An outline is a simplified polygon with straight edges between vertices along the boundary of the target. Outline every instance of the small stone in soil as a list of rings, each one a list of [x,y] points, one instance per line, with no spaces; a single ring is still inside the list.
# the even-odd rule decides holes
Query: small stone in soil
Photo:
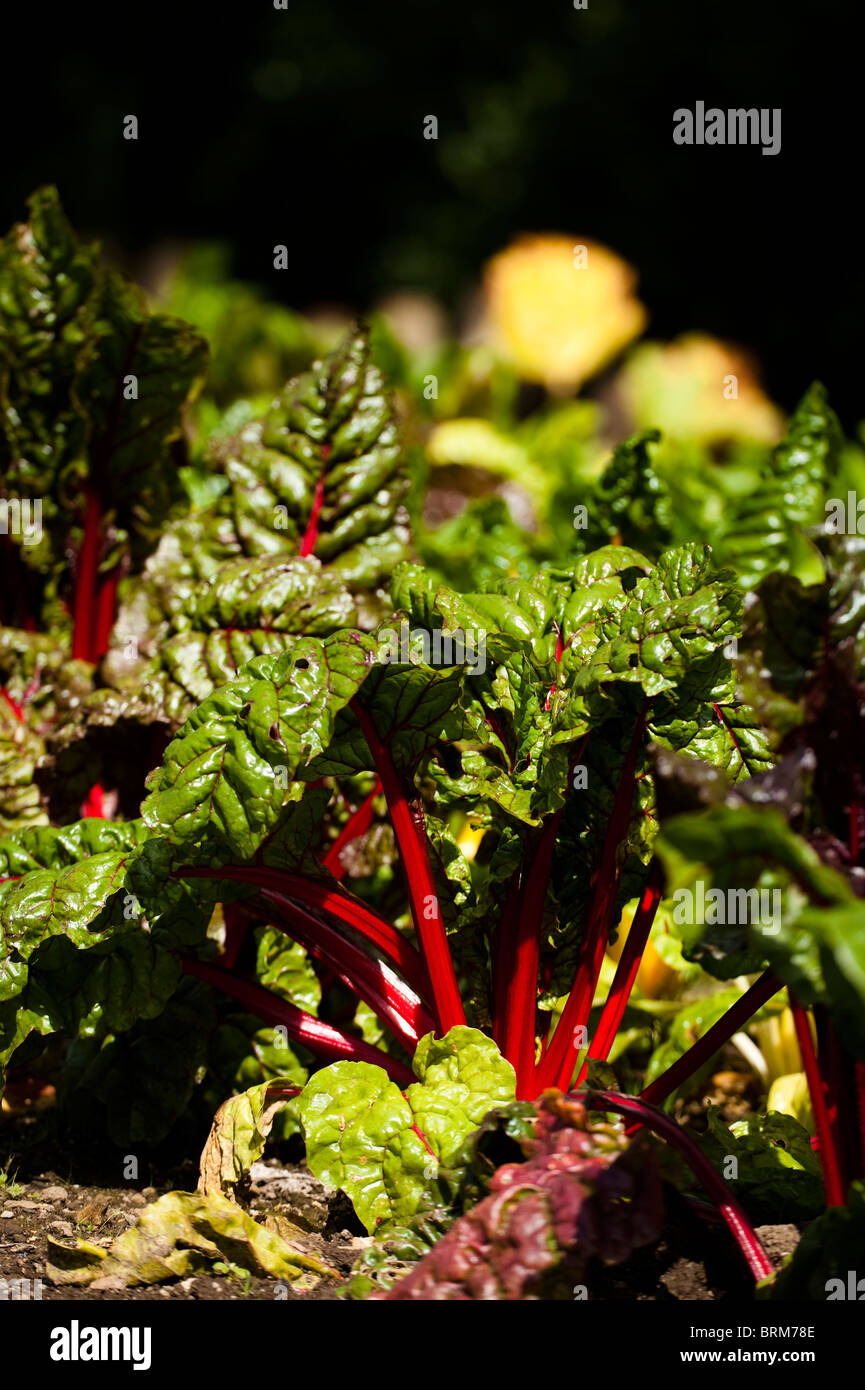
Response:
[[[40,1210],[39,1203],[26,1199],[9,1200],[6,1204],[6,1209],[15,1209],[25,1212],[35,1212]]]
[[[105,1221],[108,1199],[98,1196],[86,1204],[75,1214],[76,1223],[80,1225],[92,1224],[99,1225]]]
[[[756,1233],[762,1242],[770,1259],[777,1265],[796,1248],[800,1238],[800,1234],[796,1226],[789,1224],[767,1225],[756,1228]]]
[[[676,1261],[674,1265],[661,1276],[660,1282],[676,1298],[687,1301],[700,1300],[710,1300],[714,1297],[707,1285],[704,1268],[701,1264],[683,1258]]]
[[[58,1185],[49,1185],[42,1190],[40,1195],[43,1200],[49,1202],[61,1202],[66,1200],[68,1195],[66,1188]]]
[[[254,1196],[268,1204],[278,1201],[296,1224],[310,1231],[322,1231],[328,1222],[334,1197],[312,1174],[301,1169],[286,1169],[260,1161],[253,1164],[249,1173]]]

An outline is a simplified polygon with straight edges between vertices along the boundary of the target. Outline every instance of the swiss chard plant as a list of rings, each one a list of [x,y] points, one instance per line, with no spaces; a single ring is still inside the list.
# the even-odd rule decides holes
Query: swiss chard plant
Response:
[[[586,525],[553,557],[526,565],[510,529],[479,585],[455,588],[417,560],[408,523],[411,481],[393,404],[363,327],[283,389],[263,414],[245,412],[192,464],[185,452],[181,412],[204,372],[204,344],[189,327],[156,313],[71,234],[53,194],[42,192],[0,257],[0,427],[5,497],[41,496],[45,531],[35,546],[5,535],[0,739],[0,1064],[14,1070],[34,1060],[50,1037],[66,1039],[66,1089],[99,1093],[115,1137],[157,1138],[185,1111],[203,1074],[214,1104],[239,1091],[213,1133],[202,1186],[231,1201],[278,1110],[303,1133],[311,1171],[347,1193],[377,1244],[354,1284],[360,1295],[402,1298],[559,1296],[598,1259],[615,1263],[660,1233],[660,1137],[678,1156],[677,1183],[695,1201],[694,1181],[720,1210],[756,1280],[773,1272],[739,1198],[770,1202],[792,1171],[824,1179],[827,1204],[839,1207],[862,1172],[865,1017],[863,870],[861,543],[816,545],[813,527],[838,465],[839,429],[819,387],[810,391],[762,473],[762,508],[745,503],[710,536],[689,534],[644,433],[624,441],[585,496]],[[784,1115],[732,1133],[716,1118],[700,1144],[668,1113],[672,1099],[787,988],[817,1137]],[[662,915],[683,960],[732,985],[660,1042],[636,1095],[617,1080],[638,984]],[[698,883],[700,894],[779,893],[781,908],[769,918],[676,914]],[[718,1174],[717,1157],[742,1158],[735,1191]],[[803,585],[801,547],[822,578]],[[630,914],[614,969],[607,952]]]

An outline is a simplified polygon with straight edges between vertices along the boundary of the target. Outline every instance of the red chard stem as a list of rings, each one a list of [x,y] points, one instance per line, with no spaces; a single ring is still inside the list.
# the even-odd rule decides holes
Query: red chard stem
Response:
[[[638,720],[625,760],[603,850],[590,916],[571,993],[538,1072],[538,1082],[541,1087],[559,1085],[562,1090],[569,1087],[575,1064],[574,1040],[578,1030],[587,1026],[609,936],[618,892],[617,851],[627,833],[634,793],[636,767],[645,725],[645,710]]]
[[[856,1059],[854,1069],[857,1120],[859,1136],[859,1159],[856,1176],[860,1178],[865,1178],[865,1062]]]
[[[95,641],[95,601],[100,539],[100,499],[91,488],[87,493],[82,543],[79,555],[74,598],[72,655],[74,659],[93,661],[92,653]]]
[[[615,977],[598,1023],[597,1028],[577,1081],[579,1085],[586,1075],[588,1057],[604,1062],[608,1056],[629,1000],[651,930],[661,896],[661,875],[659,866],[655,865],[652,869],[638,909],[629,930],[618,964]]]
[[[517,1077],[517,1099],[530,1099],[534,1090],[535,1078],[535,1030],[540,938],[545,901],[556,837],[562,813],[560,809],[545,825],[525,877],[524,889],[521,895],[514,956],[514,971],[509,990],[505,1020],[503,1053],[514,1065]]]
[[[381,793],[381,782],[376,778],[376,785],[361,805],[354,811],[336,839],[329,848],[323,860],[324,867],[339,881],[345,876],[346,869],[341,860],[341,855],[346,846],[367,832],[372,822],[374,801]]]
[[[406,984],[381,961],[367,955],[358,947],[282,895],[269,890],[263,890],[260,897],[271,907],[266,913],[267,918],[305,946],[311,953],[331,967],[347,987],[359,995],[411,1053],[424,1034],[435,1031],[435,1022]]]
[[[22,708],[4,687],[0,687],[0,695],[8,706],[18,722],[24,722],[24,714]]]
[[[265,866],[240,865],[217,868],[187,866],[176,871],[177,878],[223,878],[273,890],[322,911],[369,939],[401,972],[417,994],[429,1001],[431,988],[422,957],[401,933],[357,899],[342,891],[321,883]]]
[[[81,808],[81,818],[96,818],[105,819],[104,800],[104,791],[101,783],[96,783],[89,791]]]
[[[493,943],[494,967],[493,1036],[500,1049],[504,1048],[504,1039],[509,1009],[509,996],[515,958],[521,896],[517,882],[511,884],[511,891],[506,901],[497,935]]]
[[[191,958],[185,958],[182,963],[184,972],[237,1000],[241,1005],[268,1025],[285,1027],[288,1038],[305,1046],[327,1061],[348,1060],[369,1062],[382,1067],[401,1088],[411,1084],[416,1080],[408,1067],[380,1050],[321,1020],[315,1018],[260,986],[244,980],[216,966]]]
[[[316,482],[312,508],[300,549],[300,556],[305,557],[313,554],[318,537],[318,528],[324,497],[325,466],[331,449],[330,443],[325,443],[321,449],[322,471]]]
[[[444,926],[427,849],[422,813],[418,806],[413,813],[404,788],[388,750],[378,734],[371,717],[356,697],[351,705],[367,743],[385,794],[402,862],[413,920],[427,963],[437,1012],[442,1032],[465,1023],[465,1016]]]
[[[773,1267],[759,1238],[750,1223],[745,1212],[726,1184],[692,1139],[674,1121],[639,1098],[630,1097],[611,1092],[590,1090],[586,1093],[585,1102],[588,1108],[618,1113],[651,1129],[680,1151],[694,1173],[718,1207],[746,1260],[755,1280],[759,1281],[774,1274]]]
[[[96,602],[95,629],[91,660],[97,662],[108,651],[110,635],[115,619],[117,588],[119,580],[119,569],[115,569],[112,573],[102,579],[99,584]]]
[[[791,993],[790,1002],[798,1044],[808,1085],[819,1145],[819,1154],[822,1166],[827,1203],[831,1206],[844,1206],[844,1188],[840,1163],[822,1079],[820,1073],[806,1010]]]

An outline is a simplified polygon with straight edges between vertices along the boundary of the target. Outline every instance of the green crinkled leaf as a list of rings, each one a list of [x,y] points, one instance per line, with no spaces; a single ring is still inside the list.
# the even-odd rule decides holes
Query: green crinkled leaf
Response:
[[[673,502],[665,483],[652,467],[647,445],[657,442],[660,437],[658,430],[649,430],[631,437],[617,446],[611,460],[598,481],[592,504],[592,521],[606,530],[607,536],[617,531],[626,546],[634,546],[650,555],[658,555],[669,543],[672,536]]]
[[[789,421],[785,437],[773,452],[772,463],[773,475],[783,484],[785,513],[790,521],[802,524],[808,524],[823,516],[823,495],[827,482],[831,481],[839,465],[842,436],[837,417],[829,405],[826,390],[819,382],[814,382],[806,392]]]
[[[640,684],[648,697],[671,691],[697,661],[714,656],[726,638],[738,632],[742,601],[732,573],[716,571],[708,547],[691,544],[664,553],[649,575],[637,581],[621,603],[581,628],[561,659],[562,691],[585,697],[603,683],[616,680]]]
[[[126,887],[146,913],[148,925],[153,936],[169,949],[199,945],[204,939],[214,903],[226,897],[226,886],[201,880],[190,881],[174,878],[173,873],[175,865],[175,848],[168,840],[152,836],[142,844],[139,855],[130,867]],[[131,911],[127,905],[123,913]]]
[[[771,454],[757,487],[725,510],[724,518],[710,539],[722,562],[734,564],[744,585],[751,587],[771,571],[790,569],[791,541],[797,527],[813,525],[826,519],[822,502],[839,466],[842,437],[837,418],[830,408],[824,387],[815,382],[808,390],[790,420],[786,436]]]
[[[458,733],[463,722],[458,703],[464,679],[459,667],[435,668],[422,664],[395,666],[387,664],[371,669],[360,698],[381,736],[386,739],[395,767],[410,777],[423,756],[438,739]],[[362,732],[353,714],[346,709],[337,717],[333,740],[309,766],[305,775],[312,780],[322,776],[348,776],[372,769],[372,758]],[[378,660],[388,651],[379,632],[375,639]]]
[[[0,997],[10,997],[26,976],[26,961],[55,938],[61,937],[73,947],[86,950],[107,940],[118,923],[139,917],[141,911],[125,882],[143,849],[145,833],[141,824],[85,820],[68,827],[36,827],[17,832],[0,841],[0,872],[10,875],[0,886]],[[124,900],[111,920],[104,911],[112,898],[116,903],[124,889]]]
[[[35,870],[18,879],[0,885],[0,998],[6,998],[17,991],[21,965],[52,936],[63,935],[77,948],[93,945],[104,939],[108,927],[95,926],[109,900],[123,887],[128,867],[136,851],[119,850],[99,853],[60,869]]]
[[[40,869],[65,869],[93,856],[114,851],[136,850],[144,844],[148,834],[141,821],[123,822],[92,818],[84,818],[69,825],[34,827],[11,833],[0,840],[0,876],[18,877]]]
[[[312,557],[267,555],[232,560],[218,567],[207,585],[194,587],[175,608],[167,621],[137,633],[129,659],[119,646],[109,661],[110,676],[125,687],[132,681],[149,680],[162,673],[185,696],[186,704],[206,698],[214,688],[234,678],[238,671],[257,655],[276,655],[292,646],[292,636],[325,636],[356,624],[356,604],[343,582]],[[118,628],[118,642],[122,642],[130,620],[135,627],[133,611],[121,612]],[[149,654],[150,664],[142,668],[142,659]]]
[[[129,1029],[138,1020],[156,1017],[169,1001],[181,977],[178,959],[154,941],[150,934],[131,924],[86,950],[76,950],[64,936],[53,936],[31,957],[26,977],[21,970],[21,992],[0,1005],[0,1064],[5,1065],[19,1045],[32,1033],[43,1035],[60,1032],[73,1037],[81,1026],[98,1021],[99,1029]]]
[[[321,1000],[321,983],[303,946],[287,938],[285,933],[274,928],[268,928],[256,933],[256,979],[274,994],[289,1001],[309,1014],[316,1017]]]
[[[130,927],[114,934],[109,941],[87,953],[83,965],[91,967],[80,988],[81,1003],[78,1007],[80,1017],[88,1016],[98,1006],[101,1025],[112,1031],[126,1031],[140,1020],[157,1017],[173,994],[182,975],[178,958],[164,949],[139,927]],[[58,948],[56,964],[42,954],[31,969],[30,984],[37,982],[37,988],[45,989],[52,972],[59,988],[68,988],[74,969],[69,962],[65,979],[59,970],[61,953]]]
[[[266,555],[230,561],[218,570],[211,585],[204,589],[196,589],[187,599],[176,619],[177,630],[189,629],[209,633],[220,630],[270,630],[302,635],[325,636],[338,629],[353,626],[356,614],[354,602],[342,580],[313,557]]]
[[[364,634],[348,631],[327,639],[301,638],[280,658],[259,658],[198,706],[166,751],[162,766],[148,780],[152,790],[141,808],[146,825],[178,846],[196,842],[205,834],[242,859],[250,857],[274,827],[291,783],[302,769],[329,746],[336,716],[365,681],[374,645]]]
[[[657,745],[701,761],[706,766],[726,775],[729,782],[736,783],[765,772],[773,765],[766,731],[754,710],[738,696],[736,670],[722,650],[702,660],[695,662],[672,695],[655,700],[647,717],[647,729]]]
[[[280,549],[301,550],[333,565],[344,581],[353,586],[373,587],[384,580],[405,554],[406,533],[397,512],[408,485],[395,418],[380,372],[371,364],[368,332],[360,326],[335,352],[289,383],[263,418],[245,425],[239,434],[221,447],[219,457],[232,487],[217,503],[222,514],[230,514],[245,550],[259,553]]]
[[[112,509],[117,527],[148,544],[181,492],[174,470],[168,466],[167,445],[180,433],[182,408],[203,377],[206,361],[205,341],[179,320],[149,312],[140,290],[100,264],[98,246],[79,243],[66,220],[55,189],[43,188],[31,197],[29,222],[15,227],[0,244],[0,470],[12,495],[42,498],[44,535],[40,544],[21,548],[26,564],[43,569],[65,566],[70,504],[78,526],[83,520],[83,486],[98,492],[103,507]]]
[[[497,1169],[505,1162],[522,1163],[528,1146],[534,1138],[537,1112],[532,1103],[515,1101],[489,1110],[478,1127],[467,1137],[444,1181],[449,1191],[443,1205],[423,1207],[402,1226],[386,1225],[354,1264],[347,1296],[354,1299],[366,1298],[375,1290],[387,1289],[410,1270],[442,1237],[461,1214],[473,1207],[488,1194]]]
[[[97,248],[78,244],[52,189],[37,191],[30,203],[30,223],[17,226],[0,242],[0,304],[2,308],[0,399],[2,403],[2,470],[10,491],[26,496],[48,492],[57,456],[75,456],[82,450],[87,424],[74,399],[74,387],[91,348],[98,293]]]
[[[322,871],[319,854],[325,817],[331,798],[331,788],[306,785],[299,800],[289,802],[282,808],[273,830],[261,851],[262,862],[268,866],[306,874],[317,877]]]
[[[385,605],[381,593],[364,593],[359,604],[350,591],[371,590],[385,581],[406,551],[407,531],[398,508],[409,479],[401,460],[395,420],[378,371],[370,365],[367,333],[360,328],[331,356],[288,385],[263,419],[245,422],[237,437],[215,440],[208,487],[193,489],[204,506],[166,526],[142,576],[127,583],[104,668],[104,677],[126,700],[120,712],[110,692],[95,692],[72,721],[55,730],[49,755],[59,760],[56,770],[47,765],[42,779],[67,782],[72,759],[74,770],[99,751],[103,713],[125,717],[130,732],[163,721],[175,730],[200,702],[257,656],[278,654],[291,648],[291,635],[325,636],[350,626],[372,627]]]
[[[436,1199],[435,1181],[441,1166],[452,1164],[463,1141],[494,1105],[514,1100],[516,1078],[510,1064],[502,1059],[494,1043],[477,1030],[459,1026],[437,1041],[429,1034],[418,1046],[413,1068],[420,1079],[403,1094],[382,1068],[366,1063],[339,1062],[316,1073],[306,1085],[298,1103],[306,1141],[309,1167],[326,1185],[344,1189],[370,1232],[386,1222],[402,1223]]]
[[[419,1081],[408,1088],[406,1096],[419,1126],[442,1164],[449,1167],[465,1137],[480,1124],[486,1114],[494,1105],[515,1099],[515,1076],[511,1064],[502,1057],[495,1043],[476,1029],[456,1026],[440,1039],[429,1033],[419,1042],[412,1065]]]
[[[44,751],[43,739],[23,720],[18,719],[4,699],[0,696],[0,835],[45,821],[45,816],[39,790],[34,781],[35,769]]]
[[[155,1016],[144,1015],[124,1030],[81,1039],[69,1061],[62,1100],[80,1126],[106,1126],[110,1140],[117,1145],[158,1143],[189,1108],[197,1078],[207,1060],[208,1040],[216,1019],[212,992],[202,983],[182,976],[167,1001]]]
[[[823,543],[829,566],[829,591],[827,597],[829,619],[827,636],[829,641],[840,648],[852,648],[854,674],[861,681],[865,676],[865,614],[862,601],[863,575],[865,568],[865,536],[848,536],[844,534],[827,538]]]
[[[572,745],[601,721],[619,716],[621,706],[610,696],[615,683],[640,687],[653,702],[647,720],[654,738],[677,748],[690,747],[739,777],[764,769],[769,761],[765,738],[751,713],[736,697],[734,672],[722,643],[737,632],[742,598],[731,574],[714,571],[707,548],[690,544],[665,553],[655,568],[636,551],[613,546],[578,561],[572,570],[543,572],[534,582],[509,581],[499,594],[454,596],[411,567],[403,567],[395,579],[394,600],[407,606],[415,624],[486,629],[487,668],[465,683],[460,775],[433,771],[437,786],[452,798],[474,796],[531,825],[563,804]]]
[[[729,1126],[724,1123],[717,1107],[710,1106],[707,1113],[709,1132],[704,1144],[709,1155],[740,1197],[754,1223],[810,1220],[823,1210],[825,1198],[819,1157],[813,1151],[808,1133],[792,1116],[775,1112],[762,1115],[753,1114]],[[731,1171],[729,1158],[736,1158],[736,1169]]]
[[[394,1082],[390,1081],[383,1069],[368,1063],[339,1062],[315,1074],[305,1087],[298,1104],[307,1147],[307,1158],[311,1171],[327,1185],[347,1192],[360,1219],[371,1232],[382,1222],[419,1209],[431,1177],[437,1169],[436,1158],[412,1131],[412,1109]]]
[[[156,556],[144,578],[121,608],[115,630],[114,645],[105,662],[105,673],[120,693],[137,702],[130,714],[146,725],[159,718],[176,727],[189,715],[194,704],[206,698],[218,686],[232,680],[243,666],[260,655],[276,655],[291,649],[293,636],[325,636],[356,624],[358,616],[355,602],[342,580],[314,558],[273,554],[225,560],[220,553],[208,567],[197,544],[194,551],[195,573],[185,573],[177,559]],[[96,709],[115,693],[99,691],[84,706],[90,725]]]

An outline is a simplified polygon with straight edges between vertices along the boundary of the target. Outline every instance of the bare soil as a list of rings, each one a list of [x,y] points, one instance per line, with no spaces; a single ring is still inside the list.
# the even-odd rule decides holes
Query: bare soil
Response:
[[[161,1285],[129,1289],[112,1287],[109,1279],[84,1288],[52,1285],[46,1273],[47,1236],[71,1245],[77,1237],[93,1244],[107,1246],[136,1221],[144,1207],[162,1193],[155,1188],[91,1186],[66,1182],[52,1171],[28,1183],[0,1186],[0,1280],[42,1280],[42,1300],[160,1300],[337,1299],[339,1284],[324,1279],[302,1296],[281,1280],[221,1276],[199,1276]],[[285,1169],[274,1159],[255,1165],[249,1211],[258,1220],[277,1214],[291,1223],[291,1242],[305,1253],[313,1254],[345,1276],[369,1238],[359,1234],[353,1212],[345,1199],[327,1192],[302,1166]],[[194,1183],[175,1184],[173,1188],[194,1187]]]
[[[84,1288],[52,1285],[46,1274],[47,1235],[72,1244],[76,1237],[105,1246],[135,1222],[145,1205],[161,1194],[155,1187],[104,1187],[65,1182],[55,1172],[45,1172],[31,1182],[0,1187],[0,1280],[40,1279],[42,1300],[258,1300],[325,1301],[338,1299],[340,1283],[324,1278],[306,1293],[298,1293],[283,1281],[215,1275],[199,1276],[156,1286],[129,1289],[113,1287],[108,1279]],[[707,1227],[683,1207],[674,1211],[664,1240],[640,1252],[624,1266],[592,1269],[588,1282],[589,1297],[594,1300],[713,1301],[747,1301],[753,1286],[723,1228]],[[354,1261],[370,1241],[361,1231],[346,1199],[328,1192],[300,1163],[285,1167],[274,1157],[254,1166],[249,1212],[262,1222],[267,1216],[289,1222],[292,1243],[347,1276]],[[760,1227],[765,1246],[776,1265],[794,1248],[800,1234],[795,1226]]]

